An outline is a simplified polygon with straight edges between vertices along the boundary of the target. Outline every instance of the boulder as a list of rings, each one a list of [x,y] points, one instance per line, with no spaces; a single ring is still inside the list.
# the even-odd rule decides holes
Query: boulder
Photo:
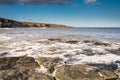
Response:
[[[107,70],[98,70],[98,68],[94,66],[84,65],[85,64],[80,64],[78,65],[64,65],[57,68],[56,75],[56,80],[116,80],[118,76],[113,72],[115,71],[109,70],[105,69]]]
[[[35,68],[39,68],[40,67],[40,63],[37,63],[39,62],[32,57],[29,57],[23,56],[21,57],[10,57],[0,58],[0,70],[5,70],[12,69],[25,70],[34,70]]]

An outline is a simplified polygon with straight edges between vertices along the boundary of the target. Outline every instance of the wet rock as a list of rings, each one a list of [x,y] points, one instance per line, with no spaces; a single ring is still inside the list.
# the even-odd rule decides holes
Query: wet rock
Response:
[[[41,73],[38,73],[34,71],[27,70],[20,72],[22,71],[10,70],[4,70],[0,71],[0,80],[54,80],[54,77]]]
[[[84,40],[83,43],[93,43],[95,45],[107,46],[111,46],[109,45],[111,44],[103,42],[96,40]]]
[[[65,54],[64,57],[71,58],[73,58],[71,57],[75,55],[72,54]]]
[[[118,59],[116,62],[115,60],[115,64],[116,64],[118,69],[120,69],[120,61]]]
[[[7,52],[2,52],[4,53],[0,53],[0,56],[4,56],[8,54]]]
[[[118,49],[106,49],[106,51],[111,52],[109,53],[120,55],[120,50]]]
[[[56,75],[56,80],[115,80],[119,77],[113,72],[115,71],[109,70],[99,70],[98,72],[98,68],[94,66],[90,66],[82,64],[78,65],[64,65],[57,68]]]
[[[100,42],[96,41],[92,42],[95,44],[93,45],[99,45],[110,46],[110,44],[108,43]]]
[[[66,43],[75,44],[79,42],[80,41],[73,40],[69,40],[71,41],[66,41]]]
[[[92,56],[98,53],[93,53],[93,50],[91,49],[83,49],[83,52],[80,54],[84,54],[88,56]],[[99,55],[101,54],[103,53],[99,53]]]
[[[88,40],[84,40],[83,43],[90,43],[92,41]]]
[[[41,64],[42,65],[46,68],[47,68],[48,72],[49,73],[53,73],[55,70],[55,66],[59,65],[60,63],[61,65],[63,60],[60,58],[55,58],[45,57],[41,57],[37,59]]]
[[[60,63],[64,60],[63,59],[56,57],[57,58],[45,57],[41,57],[37,59],[43,66],[48,67],[50,63],[51,64],[55,64],[53,65],[62,64]]]
[[[63,40],[59,38],[51,38],[47,40],[52,41],[56,41],[61,42]]]
[[[34,58],[30,57],[23,56],[21,57],[12,57],[0,58],[0,70],[4,70],[13,69],[25,70],[29,69],[27,70],[30,70],[40,67],[40,63],[37,62]]]
[[[120,48],[117,49],[120,51]]]

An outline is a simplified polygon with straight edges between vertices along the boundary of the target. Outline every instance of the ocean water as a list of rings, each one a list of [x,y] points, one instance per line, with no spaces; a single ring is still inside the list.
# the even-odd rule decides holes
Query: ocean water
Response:
[[[120,28],[45,28],[47,29],[41,28],[7,28],[5,29],[1,28],[0,31],[0,39],[1,39],[0,41],[4,41],[8,40],[11,41],[9,40],[14,41],[29,40],[39,39],[41,38],[52,37],[56,36],[71,35],[82,35],[89,36],[101,39],[107,40],[111,40],[120,41]]]
[[[69,64],[73,64],[92,63],[109,63],[114,62],[118,60],[120,60],[120,28],[45,28],[47,29],[41,28],[1,28],[0,31],[0,57],[23,56],[27,54],[27,56],[31,56],[36,58],[43,57],[59,58],[63,60],[57,65],[63,65],[64,63]],[[74,40],[77,40],[77,43],[70,43],[69,41],[74,42]],[[96,45],[95,42],[99,43],[103,43],[101,44]],[[53,41],[49,39],[53,39],[56,38],[55,41]],[[88,42],[84,42],[87,38]],[[1,54],[5,52],[7,52],[7,54]],[[109,45],[104,45],[104,43],[107,44]],[[58,39],[59,37],[60,39],[60,40]],[[67,37],[67,41],[66,39]]]

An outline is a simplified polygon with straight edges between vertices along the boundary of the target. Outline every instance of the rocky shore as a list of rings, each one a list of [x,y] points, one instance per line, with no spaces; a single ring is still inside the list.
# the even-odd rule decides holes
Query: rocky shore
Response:
[[[0,61],[0,80],[117,80],[117,79],[119,80],[120,69],[114,64],[87,64],[69,65],[64,65],[55,67],[56,63],[57,65],[56,61],[60,62],[59,61],[59,59],[41,58],[36,59],[32,57],[20,56],[22,57],[17,57],[1,58]],[[47,72],[47,74],[43,72],[42,71],[42,65],[45,65]],[[54,75],[50,74],[52,73],[56,74]]]
[[[0,28],[26,28],[30,27],[43,28],[68,28],[71,26],[68,26],[60,24],[52,24],[42,23],[28,22],[22,22],[9,19],[3,18],[0,17]]]
[[[0,80],[120,80],[120,43],[112,42],[108,42],[102,41],[88,37],[78,36],[74,36],[74,40],[71,35],[69,36],[63,36],[40,39],[35,41],[28,42],[30,41],[12,42],[6,42],[0,43]]]

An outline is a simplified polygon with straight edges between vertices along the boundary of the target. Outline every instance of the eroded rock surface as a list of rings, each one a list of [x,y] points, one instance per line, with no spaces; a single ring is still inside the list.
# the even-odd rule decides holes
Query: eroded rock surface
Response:
[[[39,73],[35,71],[36,68],[40,68],[41,67],[39,61],[38,61],[32,57],[29,57],[23,56],[21,57],[14,57],[0,58],[0,80],[55,80],[54,77],[48,75],[43,73]]]
[[[118,79],[118,77],[114,72],[114,70],[102,69],[99,68],[94,66],[90,66],[81,64],[79,65],[64,65],[57,68],[56,76],[56,80],[114,80]]]

